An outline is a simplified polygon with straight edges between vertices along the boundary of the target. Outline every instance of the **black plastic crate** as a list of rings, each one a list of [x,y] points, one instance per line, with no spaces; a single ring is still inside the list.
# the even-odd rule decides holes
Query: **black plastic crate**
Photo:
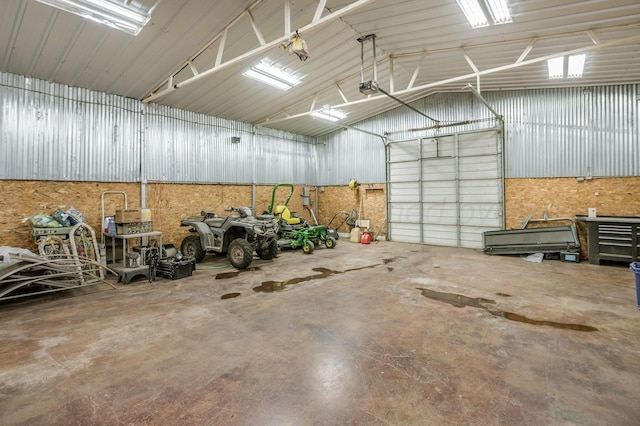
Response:
[[[173,258],[160,258],[156,268],[156,273],[158,276],[174,280],[191,276],[193,271],[196,269],[196,263],[194,258],[183,258],[180,260]]]

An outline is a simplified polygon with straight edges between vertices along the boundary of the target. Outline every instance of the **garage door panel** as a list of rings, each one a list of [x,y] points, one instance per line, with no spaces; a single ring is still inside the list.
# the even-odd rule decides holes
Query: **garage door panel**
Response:
[[[457,210],[457,206],[455,202],[451,203],[427,203],[423,204],[423,212],[422,221],[424,224],[439,225],[456,225],[458,219]]]
[[[455,154],[455,145],[453,137],[443,137],[445,138],[431,139],[423,140],[423,153],[422,151],[423,158],[427,159],[441,157],[453,157]]]
[[[424,224],[423,229],[423,235],[424,243],[428,244],[444,246],[457,246],[457,239],[456,232],[457,226],[453,225],[452,226]]]
[[[400,223],[420,223],[421,217],[420,212],[420,208],[418,204],[410,203],[403,204],[401,203],[396,203],[391,206],[390,211],[390,221]]]
[[[478,204],[476,205],[489,204],[495,204],[500,202],[501,198],[499,194],[461,194],[459,200],[460,198],[461,205]]]
[[[459,185],[461,193],[468,193],[473,191],[487,193],[495,193],[496,191],[500,191],[501,187],[500,181],[496,181],[495,179],[485,179],[477,180],[461,180]]]
[[[393,239],[399,241],[403,242],[416,243],[420,243],[420,224],[412,224],[394,223],[392,229],[393,235]]]
[[[390,214],[390,238],[397,241],[418,242],[437,245],[482,248],[484,231],[499,230],[503,225],[503,195],[501,151],[499,133],[495,130],[467,134],[451,135],[421,140],[421,147],[417,140],[402,142],[402,151],[393,154],[394,144],[389,145],[390,158],[404,158],[404,163],[389,163],[390,188],[388,195]]]
[[[405,161],[415,161],[419,156],[419,148],[417,140],[407,141],[394,143],[390,144],[391,149],[390,151],[389,160],[392,162]]]
[[[415,182],[411,182],[393,183],[389,185],[390,189],[389,202],[394,203],[419,202],[419,183],[414,181]]]
[[[470,158],[460,159],[460,173],[459,175],[461,180],[486,179],[496,179],[500,178],[500,172],[499,174],[498,164],[496,164],[496,158],[478,157],[472,157]]]
[[[456,186],[454,181],[427,181],[423,183],[423,189],[422,198],[423,202],[436,203],[441,203],[443,202],[456,203]]]
[[[461,247],[479,249],[483,249],[483,233],[486,231],[495,230],[495,228],[491,228],[467,227],[463,226],[461,229]]]
[[[497,134],[493,131],[491,132],[464,134],[459,136],[459,154],[461,157],[483,155],[489,154],[490,155],[497,155],[499,146]]]
[[[429,192],[434,193],[442,193],[445,191],[451,192],[455,192],[456,184],[454,180],[428,180],[423,182],[422,186],[424,194]]]
[[[478,203],[480,204],[489,203],[500,204],[502,196],[501,195],[502,189],[496,184],[495,180],[491,181],[461,181],[459,190],[460,194],[460,202],[465,203]],[[485,185],[480,183],[487,183]]]
[[[456,178],[456,167],[455,158],[447,158],[445,159],[440,159],[424,161],[422,168],[423,181],[453,180]]]
[[[422,201],[426,203],[431,203],[435,204],[444,203],[456,203],[457,198],[454,192],[452,195],[451,193],[447,194],[435,194],[429,193],[423,195]]]
[[[392,165],[389,176],[391,182],[400,182],[405,181],[415,182],[419,180],[420,176],[420,170],[419,165],[416,161],[416,163],[401,163],[393,167],[395,165]]]
[[[472,204],[474,205],[462,204],[460,212],[460,224],[464,226],[472,226],[494,228],[500,228],[502,223],[502,211],[500,207],[494,204]]]
[[[461,232],[460,247],[464,248],[477,249],[482,249],[483,245],[482,232],[478,233],[474,232],[470,233]]]

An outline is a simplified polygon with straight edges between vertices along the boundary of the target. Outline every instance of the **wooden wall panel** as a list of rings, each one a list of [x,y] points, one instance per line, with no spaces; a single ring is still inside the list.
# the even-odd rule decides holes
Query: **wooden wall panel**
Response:
[[[319,188],[318,217],[319,222],[323,224],[328,224],[338,211],[350,212],[355,209],[359,219],[365,219],[370,221],[370,227],[376,231],[381,230],[381,235],[385,235],[386,231],[385,223],[386,217],[386,205],[385,184],[362,184],[355,190],[351,190],[347,185],[341,186],[329,186]],[[352,229],[345,224],[337,230],[342,233],[347,233]],[[332,225],[340,224],[343,220],[344,216],[340,214],[334,221]]]
[[[595,207],[599,215],[640,216],[640,177],[626,178],[601,178],[579,182],[573,178],[543,179],[509,179],[505,181],[506,228],[519,228],[522,221],[530,214],[541,219],[545,210],[549,217],[574,217],[581,214],[586,215],[588,207]],[[127,193],[130,208],[140,208],[140,184],[76,182],[21,181],[6,180],[0,182],[0,245],[35,249],[27,225],[21,222],[23,218],[40,213],[52,214],[58,208],[76,207],[85,215],[89,224],[100,232],[101,194],[105,191],[123,191]],[[224,209],[251,205],[252,187],[248,185],[196,185],[149,183],[147,187],[147,207],[151,209],[154,223],[154,229],[163,231],[163,242],[178,245],[188,233],[186,228],[178,226],[181,218],[199,214],[201,210],[208,210],[224,216]],[[376,231],[382,226],[381,235],[385,235],[386,201],[384,184],[363,184],[354,192],[346,186],[309,187],[312,203],[317,204],[319,223],[327,225],[336,212],[356,210],[362,219],[370,219],[371,227]],[[256,186],[256,211],[261,214],[270,205],[273,186]],[[289,204],[291,210],[312,221],[311,215],[302,205],[302,186],[297,186]],[[122,197],[109,194],[104,201],[107,215],[122,207]],[[288,193],[286,187],[277,191],[276,204],[282,204]],[[586,250],[586,227],[579,223],[582,247]],[[347,234],[351,229],[345,225],[338,230]],[[334,224],[342,222],[336,218]]]
[[[83,213],[89,225],[99,233],[101,228],[101,194],[105,191],[124,191],[127,195],[129,208],[140,208],[140,188],[138,184],[114,183],[68,182],[46,181],[26,181],[0,180],[0,245],[18,247],[36,250],[36,246],[31,238],[27,224],[20,221],[24,218],[40,213],[52,215],[58,207],[67,210],[71,205]],[[110,212],[123,208],[123,196],[109,196],[105,197],[105,211]]]
[[[530,213],[535,218],[542,218],[545,210],[550,218],[569,217],[573,218],[577,215],[587,215],[589,207],[596,207],[598,216],[640,216],[640,177],[628,178],[598,178],[590,180],[579,181],[574,178],[533,179],[509,179],[505,181],[506,222],[507,228],[520,228],[520,224]],[[578,229],[580,238],[582,253],[587,255],[587,228],[583,222],[578,222]]]

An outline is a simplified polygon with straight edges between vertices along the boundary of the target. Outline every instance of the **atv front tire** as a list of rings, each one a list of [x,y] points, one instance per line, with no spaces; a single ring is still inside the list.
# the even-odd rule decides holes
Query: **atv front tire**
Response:
[[[201,262],[204,258],[206,254],[202,247],[199,235],[192,235],[185,237],[181,244],[181,251],[183,256],[195,258],[196,263]]]
[[[251,245],[245,240],[241,238],[237,238],[230,243],[228,250],[228,258],[232,266],[238,269],[244,269],[248,268],[251,263],[253,259],[253,249]]]
[[[277,257],[278,251],[278,244],[276,240],[273,240],[269,245],[268,247],[262,250],[258,253],[260,259],[267,260],[271,260]]]

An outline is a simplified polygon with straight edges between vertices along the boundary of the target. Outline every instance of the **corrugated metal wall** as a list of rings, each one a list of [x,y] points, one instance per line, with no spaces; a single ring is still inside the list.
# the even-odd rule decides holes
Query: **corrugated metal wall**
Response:
[[[316,155],[313,138],[293,134],[156,105],[145,105],[136,100],[27,78],[11,74],[0,73],[0,179],[100,181],[117,182],[240,183],[270,184],[280,182],[312,185],[316,183]],[[236,144],[232,138],[240,138]]]
[[[131,182],[139,179],[140,148],[138,135],[141,103],[134,100],[46,82],[15,75],[0,73],[0,179],[61,180]]]
[[[264,184],[288,183],[314,185],[319,185],[317,174],[317,156],[315,144],[315,139],[267,128],[259,127],[256,130],[256,138],[255,149],[257,182]]]
[[[414,107],[445,124],[474,120],[473,124],[430,130],[408,131],[433,126],[432,121],[402,106],[354,126],[370,133],[341,130],[318,139],[319,145],[311,138],[156,105],[145,105],[135,100],[0,72],[0,179],[60,180],[132,182],[145,181],[208,183],[248,183],[269,184],[280,182],[315,185],[341,185],[353,178],[366,183],[385,182],[385,150],[381,138],[370,134],[386,135],[391,140],[429,137],[493,127],[495,122],[487,108],[470,93],[435,94],[411,103]],[[505,151],[506,177],[573,177],[640,176],[640,147],[637,85],[489,92],[482,94],[495,109],[505,117]],[[234,137],[240,137],[240,143],[231,142]]]
[[[484,97],[505,120],[505,173],[507,178],[638,176],[640,172],[640,130],[638,114],[637,85],[623,85],[582,88],[528,90],[482,93]],[[432,121],[402,106],[373,118],[354,125],[354,127],[382,135],[388,134],[389,140],[403,140],[420,137],[430,137],[494,127],[496,123],[490,111],[471,93],[441,93],[413,102],[412,106],[445,124],[467,121],[475,121],[470,124],[433,130],[408,131],[433,126]],[[385,182],[384,150],[378,137],[352,130],[341,130],[319,139],[319,174],[324,184],[346,184],[352,177],[364,182]]]
[[[487,93],[485,97],[498,112],[505,115],[506,141],[506,177],[585,177],[638,176],[640,172],[640,144],[637,90],[636,85],[536,90]]]
[[[251,130],[252,126],[208,116],[157,105],[148,105],[145,114],[145,173],[147,181],[194,183],[252,183],[252,145]],[[239,143],[232,142],[233,137],[239,138]]]

